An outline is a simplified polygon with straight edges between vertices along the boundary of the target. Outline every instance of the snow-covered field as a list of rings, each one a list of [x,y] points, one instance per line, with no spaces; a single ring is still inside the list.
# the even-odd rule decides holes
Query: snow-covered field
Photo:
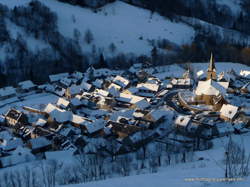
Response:
[[[140,8],[132,6],[123,2],[119,1],[106,5],[95,13],[93,10],[63,3],[53,0],[39,0],[47,6],[54,12],[58,13],[58,21],[59,31],[65,36],[73,38],[75,28],[81,32],[80,42],[84,51],[91,51],[93,45],[95,45],[97,49],[99,48],[105,52],[109,52],[109,45],[112,43],[116,44],[117,52],[129,53],[133,53],[137,55],[144,54],[149,54],[152,48],[147,40],[169,39],[168,40],[179,45],[191,42],[195,32],[194,32],[193,28],[185,24],[172,22],[158,14],[151,15],[150,11]],[[1,0],[0,3],[4,4],[11,8],[18,5],[24,5],[31,1],[29,0]],[[89,29],[93,33],[94,39],[93,43],[89,45],[84,42],[83,38],[85,33]],[[35,42],[34,41],[27,41],[29,42]],[[142,37],[142,39],[138,38]]]
[[[237,187],[239,186],[244,187],[248,187],[250,182],[250,178],[238,178],[234,179],[239,181],[232,182],[218,181],[224,179],[225,171],[224,172],[225,166],[222,162],[225,150],[224,147],[228,141],[228,136],[223,138],[219,138],[214,140],[214,146],[212,149],[204,151],[196,152],[195,156],[197,159],[202,157],[205,160],[198,160],[194,162],[189,163],[185,163],[169,166],[164,168],[160,168],[157,173],[149,174],[144,174],[132,176],[117,178],[109,179],[101,181],[93,182],[83,184],[69,185],[64,186],[66,187],[136,187],[140,186],[147,187],[163,187],[167,186],[176,187],[203,187],[207,186],[216,187]],[[233,135],[232,139],[243,144],[248,152],[250,152],[247,143],[250,139],[250,133],[242,135]]]

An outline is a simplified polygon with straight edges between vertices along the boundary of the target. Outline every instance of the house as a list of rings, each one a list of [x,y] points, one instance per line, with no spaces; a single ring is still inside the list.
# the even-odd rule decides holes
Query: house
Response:
[[[167,111],[158,109],[154,109],[144,116],[144,120],[151,122],[153,125],[154,123],[154,126],[158,124],[163,121],[165,116],[169,114],[166,113],[168,113]]]
[[[72,82],[72,80],[67,77],[65,77],[59,80],[59,84],[57,84],[65,89],[71,86]]]
[[[61,98],[58,98],[56,105],[57,106],[61,108],[62,109],[67,109],[69,107],[70,103],[70,102],[65,99],[60,97]]]
[[[117,84],[118,85],[123,88],[126,88],[129,84],[130,83],[129,80],[125,79],[125,78],[118,75],[113,79],[113,83]]]
[[[47,121],[41,118],[39,118],[34,124],[34,126],[45,127],[47,123]]]
[[[124,124],[112,121],[108,121],[106,127],[110,129],[111,129],[112,134],[116,135],[118,139],[119,138],[124,138],[128,136],[133,134],[142,130],[142,128],[137,126],[133,125]]]
[[[16,96],[16,92],[15,88],[14,88],[11,86],[7,87],[5,87],[0,89],[0,100],[9,99],[7,98],[15,97]]]
[[[103,80],[101,79],[96,79],[96,80],[92,82],[93,86],[95,86],[97,88],[101,89],[103,86]]]
[[[159,85],[150,83],[141,83],[136,85],[138,86],[136,87],[138,90],[137,95],[145,97],[154,97],[156,93],[157,93],[159,89]]]
[[[37,84],[36,86],[32,81],[28,80],[27,81],[19,82],[18,85],[17,90],[22,93],[31,91],[36,89],[37,88]]]
[[[107,91],[102,89],[95,89],[94,94],[98,96],[99,95],[105,97],[109,97],[110,95],[111,94]]]
[[[171,84],[173,85],[173,88],[184,89],[191,88],[192,86],[192,82],[190,78],[183,78],[175,79],[175,78],[171,80]]]
[[[73,98],[77,95],[82,93],[82,86],[81,85],[77,86],[78,85],[74,85],[70,86],[70,87],[66,89],[65,93],[65,97],[69,99]]]
[[[70,104],[72,111],[76,111],[74,110],[81,108],[83,106],[88,106],[88,101],[84,102],[85,100],[82,101],[82,97],[79,95],[77,95],[77,96],[70,100]]]
[[[61,123],[65,124],[69,122],[70,122],[70,121],[72,117],[72,113],[68,111],[64,110],[61,109],[55,106],[50,103],[45,107],[44,111],[48,116],[48,123],[52,125],[56,125]]]
[[[87,92],[90,92],[92,89],[93,88],[91,84],[88,83],[83,80],[82,81],[80,85],[82,89],[83,90]]]
[[[27,144],[27,145],[31,150],[31,151],[33,154],[42,153],[52,149],[52,142],[47,139],[44,137],[37,137],[39,138],[34,138],[29,140]]]
[[[187,131],[187,127],[190,123],[191,122],[191,118],[188,116],[179,115],[176,119],[175,122],[175,127],[178,131],[182,132],[186,132]]]
[[[28,122],[27,116],[22,112],[15,109],[10,109],[5,116],[6,121],[9,126],[13,126],[13,127],[21,125],[27,124]]]
[[[233,121],[237,115],[238,113],[239,108],[235,106],[228,104],[223,104],[223,105],[220,111],[220,118],[221,118],[227,121]]]
[[[53,83],[58,82],[62,79],[66,77],[69,77],[69,73],[61,73],[57,74],[49,75],[50,84],[51,83]]]
[[[102,131],[105,125],[105,121],[101,119],[98,119],[93,121],[89,119],[76,115],[73,115],[71,122],[73,126],[81,129],[82,133],[87,135],[90,136],[94,136]]]
[[[150,105],[148,101],[143,97],[138,96],[129,94],[121,93],[120,96],[115,98],[117,102],[118,106],[125,107],[133,108],[144,109],[148,108]]]

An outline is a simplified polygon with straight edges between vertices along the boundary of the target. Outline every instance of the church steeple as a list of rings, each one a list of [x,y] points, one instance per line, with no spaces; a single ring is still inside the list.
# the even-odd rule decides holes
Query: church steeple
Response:
[[[211,79],[216,80],[216,72],[215,61],[213,55],[213,53],[211,53],[210,61],[207,73],[207,80]]]

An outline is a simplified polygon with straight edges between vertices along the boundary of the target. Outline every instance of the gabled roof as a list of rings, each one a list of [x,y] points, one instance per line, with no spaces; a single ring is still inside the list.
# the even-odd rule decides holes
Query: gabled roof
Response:
[[[167,115],[168,111],[157,109],[150,111],[147,115],[153,116],[151,117],[155,120],[153,121],[158,121],[160,119],[164,116]]]
[[[71,95],[72,94],[73,95],[78,94],[82,92],[82,87],[81,86],[73,85],[72,86],[68,88]]]
[[[138,84],[136,88],[138,88],[140,90],[147,90],[155,92],[157,92],[159,88],[159,85],[155,84],[147,83],[142,83]]]
[[[29,141],[31,145],[32,150],[33,149],[37,149],[45,147],[51,145],[51,142],[47,139],[44,137],[37,137],[39,138],[30,139]]]
[[[81,86],[83,90],[88,91],[92,88],[92,85],[88,83],[83,80],[80,85]]]
[[[214,95],[216,96],[220,94],[225,94],[226,92],[227,87],[228,89],[229,83],[227,82],[218,82],[214,81],[211,79],[210,79],[206,81],[200,81],[199,80],[198,85],[195,92],[196,95]]]
[[[235,115],[236,115],[238,111],[238,107],[228,104],[223,104],[223,105],[220,111],[221,115],[222,115],[230,119],[233,119]]]
[[[109,92],[101,89],[95,89],[95,94],[106,97],[109,95]]]
[[[47,121],[41,118],[39,118],[35,123],[36,126],[42,126],[43,127],[47,122]]]
[[[176,119],[175,122],[175,124],[181,126],[186,127],[189,123],[191,120],[192,119],[188,116],[179,115]]]
[[[93,85],[98,88],[102,88],[103,80],[99,79],[97,79],[93,82],[92,83]]]
[[[120,86],[124,88],[125,87],[129,84],[129,80],[125,79],[125,78],[118,75],[113,79],[113,81],[114,83],[119,85]]]
[[[134,95],[122,93],[120,93],[120,96],[116,98],[116,100],[127,103],[134,104],[138,103],[140,101],[145,99],[146,98]]]
[[[34,88],[36,86],[32,81],[28,80],[27,81],[19,82],[18,84],[20,88],[21,86],[21,89],[27,89]]]
[[[61,73],[57,74],[49,75],[50,82],[55,82],[60,80],[61,79],[69,76],[69,73]]]
[[[63,98],[59,97],[59,99],[57,101],[56,105],[62,108],[67,108],[68,107],[70,102]]]
[[[61,79],[60,78],[60,83],[68,87],[71,85],[72,81],[72,80],[66,77],[65,77]]]
[[[14,89],[12,86],[8,86],[10,87],[5,87],[0,89],[0,97],[3,97],[11,95],[15,95],[16,93],[15,87]]]

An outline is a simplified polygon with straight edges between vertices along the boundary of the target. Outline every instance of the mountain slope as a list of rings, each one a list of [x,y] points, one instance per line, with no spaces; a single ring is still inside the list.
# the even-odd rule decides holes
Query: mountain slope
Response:
[[[175,23],[157,14],[151,15],[150,11],[132,6],[119,1],[106,5],[95,13],[90,9],[74,6],[51,0],[42,0],[41,2],[44,4],[57,14],[58,18],[58,24],[59,30],[64,36],[72,38],[74,37],[74,30],[77,29],[80,33],[79,41],[83,51],[91,51],[93,45],[96,45],[97,50],[99,48],[105,52],[109,53],[109,45],[112,43],[116,44],[117,52],[129,53],[133,53],[137,55],[145,54],[149,54],[152,48],[147,40],[167,39],[174,43],[181,44],[190,43],[194,36],[194,32],[193,28],[181,23]],[[93,34],[94,39],[92,44],[87,44],[83,38],[85,32],[89,29]],[[4,0],[1,2],[12,8],[15,6],[14,0],[10,1]],[[29,2],[29,0],[22,1],[23,5]],[[18,0],[16,4],[22,4]]]

